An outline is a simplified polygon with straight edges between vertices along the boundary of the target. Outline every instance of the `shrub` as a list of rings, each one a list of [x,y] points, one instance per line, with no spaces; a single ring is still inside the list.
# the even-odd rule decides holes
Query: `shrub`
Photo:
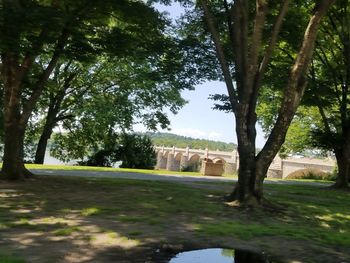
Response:
[[[303,169],[293,172],[286,177],[286,179],[302,179],[321,180],[335,180],[335,177],[333,173],[327,173],[322,171],[318,169],[310,168],[305,168],[307,169]]]
[[[89,166],[106,167],[111,167],[115,161],[114,160],[113,154],[113,150],[107,150],[103,149],[95,152],[89,157],[88,156],[88,160],[78,162],[79,165]]]
[[[151,169],[153,169],[156,163],[156,153],[153,145],[151,140],[148,136],[144,135],[145,136],[133,134],[124,134],[121,139],[121,143],[117,146],[114,152],[116,161],[121,161],[122,163],[119,167],[126,168]]]
[[[181,169],[179,169],[183,172],[198,172],[200,169],[200,163],[198,162],[194,163],[193,163],[186,166],[181,166]]]
[[[95,151],[86,161],[79,162],[80,165],[93,166],[111,167],[114,163],[122,161],[120,167],[125,168],[153,169],[156,163],[156,153],[153,146],[152,142],[149,137],[140,135],[132,134],[121,134],[115,144],[115,146],[110,149],[103,149]]]

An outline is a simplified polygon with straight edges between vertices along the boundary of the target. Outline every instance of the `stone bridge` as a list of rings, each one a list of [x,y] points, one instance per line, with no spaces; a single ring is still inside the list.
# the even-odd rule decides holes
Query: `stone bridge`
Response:
[[[230,174],[235,173],[238,169],[239,159],[238,152],[235,150],[231,152],[209,151],[208,149],[202,150],[186,148],[155,147],[157,155],[157,160],[156,169],[164,169],[172,171],[178,171],[191,168],[201,170],[203,173],[207,163],[210,163],[210,168],[215,170],[214,174],[218,175],[224,173]],[[293,172],[306,169],[314,169],[326,172],[332,172],[335,166],[335,162],[330,159],[293,158],[282,159],[277,156],[273,161],[269,168],[268,173],[268,178],[285,178]],[[218,170],[222,169],[221,173]]]

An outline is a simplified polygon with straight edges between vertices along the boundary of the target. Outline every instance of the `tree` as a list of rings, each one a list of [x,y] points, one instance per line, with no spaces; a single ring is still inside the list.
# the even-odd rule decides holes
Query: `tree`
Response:
[[[156,163],[156,153],[153,146],[151,139],[147,136],[143,135],[130,134],[124,134],[121,139],[121,141],[115,151],[116,160],[122,161],[121,168],[128,168],[149,169],[153,169]]]
[[[115,135],[121,131],[130,131],[133,124],[141,122],[150,129],[154,130],[159,126],[165,128],[170,124],[164,109],[168,108],[175,113],[186,102],[181,98],[180,90],[191,87],[191,81],[186,76],[182,77],[177,74],[182,67],[168,66],[172,59],[167,63],[164,58],[160,60],[163,65],[158,65],[147,58],[143,61],[139,58],[136,65],[132,58],[116,59],[100,59],[98,64],[78,75],[77,80],[71,83],[70,90],[79,90],[80,84],[85,91],[84,94],[78,93],[78,96],[69,96],[65,98],[57,119],[64,130],[60,133],[56,133],[53,139],[53,155],[62,160],[81,159],[100,148],[106,148],[109,143],[115,140]],[[60,118],[62,114],[71,118]]]
[[[0,6],[0,29],[1,75],[4,93],[4,153],[2,171],[2,177],[8,179],[17,179],[25,177],[28,173],[23,164],[23,148],[24,136],[28,121],[57,63],[62,56],[77,59],[87,54],[95,53],[108,46],[116,52],[133,52],[144,49],[144,44],[152,41],[152,36],[160,31],[164,24],[155,10],[141,1],[89,1],[85,0],[65,1],[35,1],[27,0],[23,1],[3,0]],[[43,69],[38,71],[34,69],[36,64],[42,60]],[[144,32],[149,32],[145,36]]]
[[[308,74],[309,84],[306,89],[304,98],[302,102],[302,106],[298,111],[292,126],[298,139],[294,139],[290,133],[283,147],[295,151],[299,151],[309,147],[317,148],[326,151],[333,151],[337,161],[338,170],[338,174],[336,182],[333,186],[334,188],[349,189],[350,171],[349,165],[350,161],[350,139],[349,126],[350,122],[349,113],[349,97],[350,68],[349,64],[350,60],[349,56],[350,52],[350,30],[349,19],[350,13],[349,1],[345,0],[343,1],[337,1],[330,9],[329,13],[323,21],[320,27],[320,37],[316,43],[315,50],[315,56],[313,59],[311,69]],[[274,116],[276,111],[269,101],[265,100],[263,110],[265,114],[261,120],[264,126],[268,129],[271,125],[271,119],[267,116]],[[282,51],[289,56],[292,54],[285,49]],[[298,127],[304,127],[299,130]]]
[[[335,155],[337,161],[338,171],[336,182],[333,186],[334,188],[349,189],[350,171],[350,107],[349,100],[350,78],[350,8],[348,0],[341,0],[336,2],[320,29],[324,37],[317,43],[315,64],[312,68],[310,89],[313,96],[311,102],[318,108],[323,125],[318,125],[313,134],[319,146],[325,149],[332,149]]]
[[[227,87],[230,110],[235,114],[238,145],[238,151],[240,156],[238,176],[238,182],[233,191],[228,198],[229,201],[236,201],[243,205],[256,205],[264,203],[263,192],[263,182],[269,167],[284,141],[287,131],[302,97],[306,86],[307,80],[306,76],[313,53],[318,28],[323,17],[334,1],[330,0],[318,1],[313,5],[309,1],[303,6],[308,10],[313,6],[312,11],[308,23],[304,26],[305,32],[299,43],[300,47],[294,61],[291,65],[287,81],[284,86],[277,118],[262,150],[257,155],[255,144],[256,131],[255,127],[257,120],[256,109],[266,71],[273,57],[273,53],[278,43],[278,39],[283,25],[283,20],[288,18],[288,14],[293,17],[301,7],[299,3],[291,3],[287,0],[278,3],[271,1],[237,1],[229,2],[225,0],[213,3],[206,0],[200,0],[203,18],[211,35],[225,83]]]
[[[46,116],[41,129],[41,134],[36,153],[35,163],[43,163],[46,146],[54,127],[60,123],[69,132],[74,133],[75,129],[84,129],[84,133],[91,139],[99,133],[105,134],[105,129],[130,129],[135,122],[141,121],[152,130],[159,124],[164,128],[170,123],[163,109],[169,107],[174,114],[185,102],[179,94],[182,89],[191,88],[191,82],[182,72],[183,78],[178,73],[182,68],[181,63],[174,54],[166,61],[164,55],[167,51],[165,43],[159,48],[154,55],[163,54],[161,65],[159,60],[137,57],[107,59],[99,56],[98,62],[84,67],[71,63],[58,67],[50,88],[39,104],[42,109],[32,118],[41,121],[42,116]],[[76,141],[77,136],[70,136]],[[88,122],[96,122],[87,126]],[[95,141],[100,140],[96,136]],[[85,123],[84,127],[80,126]],[[63,66],[64,70],[60,70]]]
[[[80,85],[83,83],[74,83],[79,73],[82,74],[83,66],[78,63],[73,63],[73,61],[69,61],[65,63],[57,63],[52,79],[48,83],[48,88],[44,92],[37,104],[37,110],[32,118],[31,123],[35,123],[34,118],[39,125],[34,125],[33,129],[29,129],[29,133],[37,134],[38,126],[41,132],[35,152],[34,163],[43,165],[48,141],[52,134],[54,128],[61,122],[67,119],[73,118],[74,116],[71,111],[74,105],[80,103],[82,98],[87,91],[87,88]]]

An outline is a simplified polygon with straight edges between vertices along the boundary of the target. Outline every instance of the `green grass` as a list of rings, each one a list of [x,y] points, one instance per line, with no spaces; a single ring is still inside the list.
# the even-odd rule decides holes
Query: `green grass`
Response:
[[[0,251],[0,263],[25,263],[26,261],[22,258],[17,256],[13,256],[8,254],[6,254]]]
[[[200,172],[182,172],[178,171],[158,170],[137,169],[125,168],[117,168],[103,167],[85,166],[81,166],[59,165],[48,165],[30,164],[26,164],[25,167],[29,169],[39,169],[60,170],[72,170],[93,171],[109,171],[120,172],[149,174],[164,175],[185,175],[196,176],[201,175]]]
[[[223,203],[221,197],[232,189],[232,183],[199,183],[193,187],[177,183],[107,178],[50,177],[40,177],[28,183],[15,184],[16,195],[2,193],[0,200],[0,229],[5,232],[13,230],[18,227],[22,230],[43,232],[56,236],[81,236],[81,240],[94,240],[96,232],[86,230],[86,226],[97,226],[106,229],[121,236],[130,237],[136,236],[141,243],[146,242],[143,238],[164,240],[180,229],[194,235],[189,240],[196,238],[200,240],[217,240],[234,238],[246,242],[258,242],[264,238],[271,238],[291,246],[296,242],[305,242],[321,249],[326,247],[328,251],[350,247],[350,211],[348,207],[350,200],[350,193],[326,189],[319,185],[285,185],[273,184],[265,185],[265,195],[271,202],[282,205],[287,210],[277,213],[260,210],[244,210],[230,207]],[[80,218],[74,226],[67,225],[63,220],[67,218]],[[30,217],[18,212],[25,209],[30,211]],[[179,240],[187,238],[180,235]],[[214,184],[216,188],[210,188]]]
[[[77,226],[72,226],[70,227],[66,227],[58,229],[57,229],[51,232],[56,236],[68,236],[72,234],[77,232],[81,232],[82,230]]]
[[[154,174],[157,175],[168,175],[199,176],[203,175],[199,172],[184,172],[180,171],[158,170],[139,169],[127,168],[120,168],[100,167],[88,166],[66,165],[51,165],[29,164],[25,164],[26,168],[31,169],[35,169],[42,170],[40,169],[57,170],[67,170],[67,171],[71,170],[76,171],[76,170],[85,171],[102,171],[100,172],[108,171],[128,173]],[[332,183],[333,181],[322,179],[309,179],[305,178],[295,179],[290,179],[267,178],[267,181],[275,181],[306,182]],[[222,177],[229,178],[238,178],[236,174],[227,174],[223,173]]]

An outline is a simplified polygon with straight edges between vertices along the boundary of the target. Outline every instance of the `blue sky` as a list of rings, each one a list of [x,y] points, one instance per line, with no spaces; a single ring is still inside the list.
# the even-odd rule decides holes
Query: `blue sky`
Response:
[[[220,93],[218,94],[227,93],[226,88],[224,84],[220,82],[209,82],[197,86],[195,90],[182,92],[182,96],[189,102],[179,111],[178,115],[169,114],[171,123],[172,132],[178,134],[194,137],[215,140],[221,140],[227,142],[236,142],[234,132],[234,119],[233,114],[226,113],[215,110],[212,109],[214,102],[208,98],[210,94]]]
[[[208,82],[201,85],[198,85],[194,91],[186,91],[182,92],[182,95],[188,102],[179,112],[176,116],[168,111],[169,118],[171,122],[170,131],[164,130],[159,130],[165,132],[169,132],[190,137],[217,140],[227,142],[237,142],[235,131],[234,118],[233,114],[226,113],[218,111],[212,109],[214,102],[208,99],[209,95],[217,93],[222,94],[227,92],[225,84],[221,82]],[[177,3],[171,6],[164,6],[156,5],[157,9],[161,11],[167,11],[170,17],[174,19],[179,16],[180,16],[183,10]],[[258,127],[257,143],[257,147],[263,147],[264,139],[260,127]]]
[[[227,92],[225,84],[221,82],[209,82],[197,86],[195,90],[182,92],[182,96],[189,102],[179,111],[179,113],[175,115],[169,112],[169,118],[171,122],[170,128],[172,129],[168,132],[191,137],[237,143],[235,128],[235,124],[234,115],[230,113],[226,113],[212,109],[215,101],[208,99],[209,95],[217,93],[222,94],[227,94]],[[258,147],[261,148],[265,141],[260,127],[258,126],[258,130],[256,142]],[[162,130],[166,132],[168,130]]]

